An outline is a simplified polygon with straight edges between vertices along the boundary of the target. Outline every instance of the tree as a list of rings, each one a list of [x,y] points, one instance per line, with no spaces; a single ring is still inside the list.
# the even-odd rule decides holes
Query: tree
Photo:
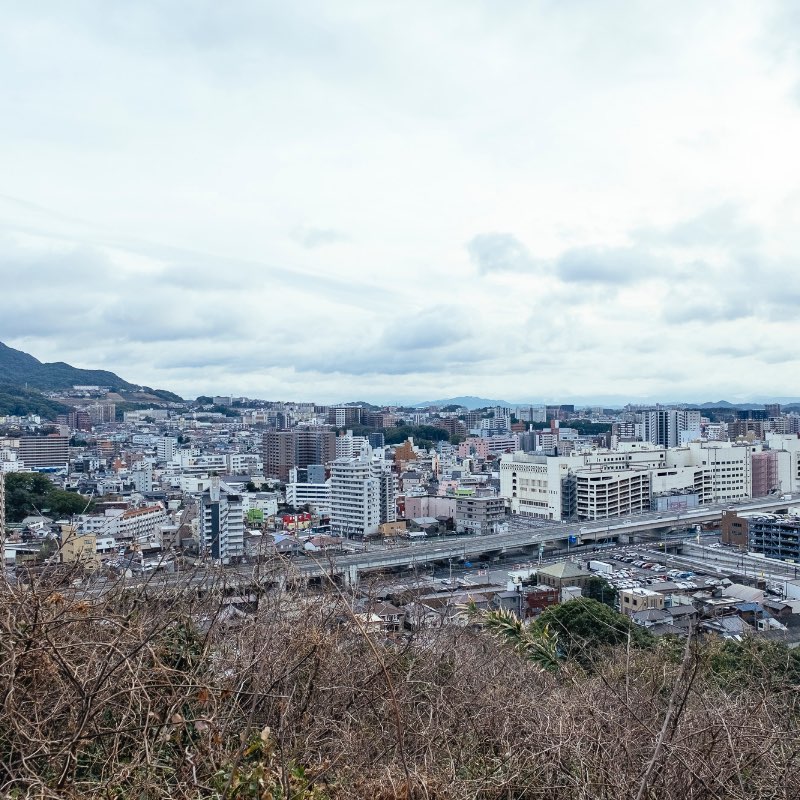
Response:
[[[583,590],[583,596],[596,600],[607,605],[612,608],[616,609],[618,594],[617,590],[608,583],[604,578],[597,576],[592,576],[587,583]]]
[[[69,516],[82,513],[86,510],[91,510],[93,503],[87,498],[75,492],[65,491],[55,489],[47,495],[46,501],[52,515],[57,516]]]
[[[648,646],[652,641],[652,636],[643,628],[636,625],[626,616],[615,611],[607,605],[591,598],[582,597],[547,609],[538,617],[532,625],[534,633],[542,633],[550,630],[558,636],[560,653],[585,665],[589,664],[597,651],[603,648],[626,643],[630,637],[631,644],[639,647]]]
[[[6,521],[17,522],[29,515],[47,512],[56,515],[69,515],[82,512],[87,505],[89,499],[77,493],[64,491],[56,488],[47,476],[37,473],[9,473],[6,477]]]
[[[551,632],[547,626],[537,630],[531,625],[524,624],[513,612],[503,609],[495,611],[478,612],[477,607],[474,602],[469,605],[469,613],[474,618],[478,618],[481,625],[499,640],[510,646],[523,657],[547,672],[558,672],[561,656],[558,646],[558,635]]]

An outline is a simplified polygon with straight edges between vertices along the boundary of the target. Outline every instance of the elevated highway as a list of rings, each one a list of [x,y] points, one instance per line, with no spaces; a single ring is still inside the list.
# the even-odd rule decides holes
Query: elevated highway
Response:
[[[357,583],[361,574],[377,570],[404,569],[451,560],[478,560],[515,551],[532,553],[547,546],[563,549],[597,541],[610,540],[619,542],[637,534],[660,532],[676,527],[718,522],[725,510],[775,512],[785,510],[796,502],[800,505],[800,493],[797,500],[777,499],[763,499],[744,502],[734,505],[727,503],[674,513],[651,513],[585,523],[544,523],[519,517],[511,518],[508,532],[478,536],[438,538],[410,543],[406,546],[393,549],[382,547],[362,552],[336,556],[309,564],[298,562],[296,568],[299,574],[310,579],[324,574],[341,575],[347,582]]]
[[[783,511],[800,501],[799,493],[796,500],[764,499],[734,504],[726,503],[678,513],[648,513],[593,522],[573,523],[550,522],[521,517],[512,517],[509,521],[508,530],[490,535],[443,537],[411,542],[395,547],[374,545],[364,551],[340,554],[320,553],[312,557],[302,556],[288,559],[287,569],[266,569],[263,578],[259,578],[252,565],[229,568],[197,568],[192,574],[150,575],[146,582],[155,589],[172,585],[204,591],[221,583],[232,589],[274,583],[278,574],[304,582],[328,576],[350,584],[357,584],[361,576],[372,572],[416,569],[450,562],[481,561],[518,553],[530,556],[553,549],[569,552],[569,548],[604,541],[627,544],[634,535],[652,533],[666,535],[669,529],[718,522],[725,510],[774,512]],[[145,581],[128,581],[131,588],[141,587]]]

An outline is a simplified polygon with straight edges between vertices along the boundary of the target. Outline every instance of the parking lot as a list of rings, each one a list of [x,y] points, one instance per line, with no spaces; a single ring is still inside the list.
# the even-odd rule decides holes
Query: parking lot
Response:
[[[633,588],[656,588],[667,582],[671,583],[676,591],[694,591],[719,585],[721,581],[718,577],[713,577],[701,571],[675,567],[671,568],[663,563],[665,559],[663,554],[655,556],[644,550],[633,548],[621,548],[612,552],[601,553],[591,559],[592,566],[598,566],[596,562],[607,565],[611,568],[592,569],[595,574],[606,579],[612,587],[618,590]],[[591,561],[586,559],[587,567]]]

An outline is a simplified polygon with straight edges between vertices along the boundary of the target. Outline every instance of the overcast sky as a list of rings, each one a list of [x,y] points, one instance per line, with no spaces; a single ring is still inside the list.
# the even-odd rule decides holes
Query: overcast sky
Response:
[[[589,398],[708,400],[800,395],[800,2],[610,2],[588,1],[291,2],[192,0],[117,2],[40,2],[3,4],[0,31],[0,340],[43,359],[114,370],[127,379],[183,393],[231,393],[274,399],[413,401],[463,394],[518,400]]]

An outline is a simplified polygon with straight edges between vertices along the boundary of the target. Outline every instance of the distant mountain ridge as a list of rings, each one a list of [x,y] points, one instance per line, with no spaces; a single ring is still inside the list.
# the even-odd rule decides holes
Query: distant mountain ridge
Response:
[[[44,363],[27,353],[10,347],[0,342],[0,383],[10,385],[38,389],[42,391],[57,391],[69,389],[76,385],[96,385],[130,391],[135,391],[138,387],[112,372],[102,370],[82,369],[74,367],[64,362]]]
[[[502,406],[512,408],[512,404],[506,401],[478,397],[476,396],[460,396],[430,401],[425,401],[412,404],[413,407],[442,406],[455,405],[462,406],[470,410],[486,407]]]

